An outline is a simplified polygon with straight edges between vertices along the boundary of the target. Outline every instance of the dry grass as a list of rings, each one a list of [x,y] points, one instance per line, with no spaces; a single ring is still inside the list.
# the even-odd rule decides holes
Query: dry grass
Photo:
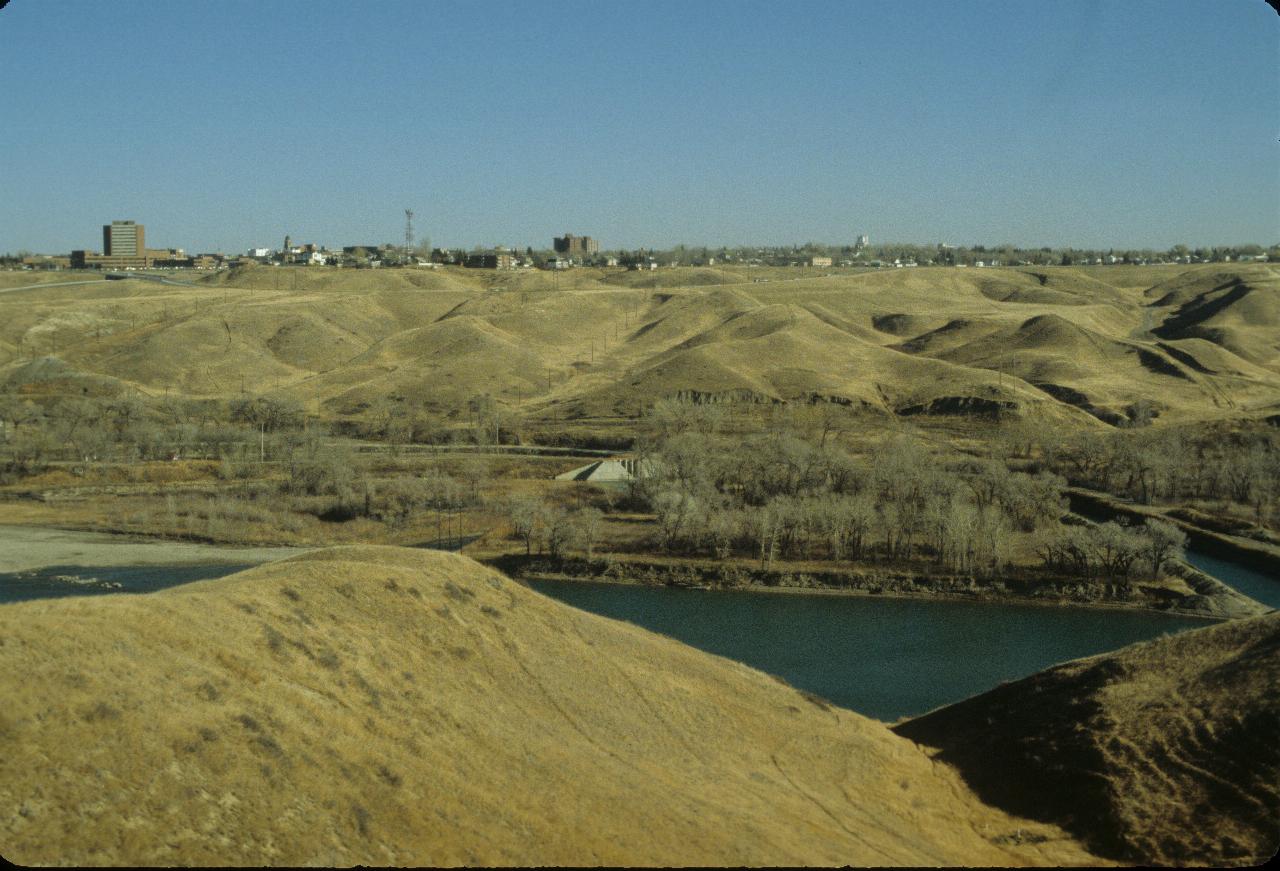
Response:
[[[42,864],[825,864],[1002,864],[1090,862],[1089,856],[1055,830],[1009,817],[978,803],[954,774],[879,723],[807,699],[765,675],[640,630],[557,604],[462,557],[366,547],[333,550],[273,563],[236,576],[149,595],[37,602],[0,607],[0,684],[6,703],[0,718],[0,848],[11,861]]]
[[[329,414],[360,408],[390,394],[423,398],[451,410],[486,392],[519,414],[562,419],[631,416],[656,398],[680,390],[750,396],[767,401],[819,395],[860,403],[881,413],[962,400],[1009,403],[1064,422],[1093,423],[1079,405],[1116,413],[1138,398],[1155,398],[1167,420],[1259,413],[1280,402],[1280,315],[1274,270],[1265,264],[1137,270],[919,269],[815,275],[808,270],[670,270],[647,274],[585,268],[560,275],[462,270],[254,269],[214,275],[194,289],[128,281],[0,294],[0,377],[8,389],[72,390],[79,384],[101,390],[136,386],[149,393],[231,396],[241,391],[288,393]],[[55,355],[67,365],[56,376],[23,368],[34,356]],[[1063,387],[1085,397],[1066,402]]]
[[[894,731],[942,751],[939,758],[957,765],[983,798],[1012,812],[1063,825],[1102,854],[1123,860],[1162,865],[1246,865],[1264,863],[1280,848],[1280,650],[1280,614],[1269,614],[1128,647],[1123,650],[1066,664],[899,725]]]

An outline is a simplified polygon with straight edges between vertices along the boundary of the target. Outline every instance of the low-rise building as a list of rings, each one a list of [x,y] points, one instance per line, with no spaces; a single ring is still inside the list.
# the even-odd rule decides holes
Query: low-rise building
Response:
[[[80,269],[123,269],[127,270],[148,268],[153,260],[145,255],[138,256],[130,255],[105,255],[92,251],[79,249],[71,251],[69,260],[71,268]]]
[[[71,257],[40,255],[34,255],[22,258],[21,262],[24,268],[35,270],[58,270],[71,268]]]
[[[515,268],[515,257],[509,253],[495,252],[473,252],[467,255],[464,265],[467,268],[508,269]]]

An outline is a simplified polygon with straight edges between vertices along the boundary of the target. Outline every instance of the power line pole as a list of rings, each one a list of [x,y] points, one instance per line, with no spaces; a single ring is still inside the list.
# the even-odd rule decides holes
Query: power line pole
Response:
[[[405,223],[404,246],[403,259],[406,264],[409,262],[410,251],[414,244],[414,235],[413,224],[414,212],[410,209],[404,209]]]

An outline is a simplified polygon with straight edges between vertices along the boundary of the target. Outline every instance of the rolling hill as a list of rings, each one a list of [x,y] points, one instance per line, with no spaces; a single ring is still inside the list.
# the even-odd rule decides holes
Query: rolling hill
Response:
[[[726,865],[999,865],[1092,863],[1097,860],[1053,827],[1008,816],[979,802],[954,772],[884,726],[786,686],[763,674],[631,626],[571,609],[458,555],[363,546],[307,553],[225,578],[149,594],[49,600],[0,606],[0,740],[0,852],[14,862],[35,864]]]
[[[0,379],[7,391],[37,394],[54,390],[44,373],[58,368],[57,390],[114,385],[153,394],[175,389],[197,396],[273,393],[296,396],[334,416],[353,412],[394,391],[448,412],[487,392],[519,415],[566,417],[630,416],[659,398],[684,391],[770,403],[823,397],[883,414],[989,414],[1000,408],[1082,426],[1123,420],[1130,404],[1150,399],[1166,421],[1266,415],[1280,402],[1280,280],[1268,264],[1216,265],[1127,270],[917,268],[823,275],[799,269],[663,270],[647,274],[585,268],[559,275],[454,269],[415,270],[249,269],[219,273],[190,288],[128,280],[0,293]]]
[[[1101,854],[1118,860],[1161,865],[1248,865],[1264,863],[1280,849],[1280,670],[1280,613],[1237,621],[1132,646],[1116,652],[1068,663],[895,726],[895,732],[939,750],[938,758],[958,766],[974,789],[986,800],[1009,811],[1063,825]]]

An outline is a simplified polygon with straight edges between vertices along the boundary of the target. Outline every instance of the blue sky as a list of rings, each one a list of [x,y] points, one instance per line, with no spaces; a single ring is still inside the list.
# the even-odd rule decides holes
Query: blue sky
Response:
[[[401,239],[404,208],[415,209],[417,233],[440,245],[548,245],[562,231],[596,236],[607,247],[847,242],[864,231],[878,241],[1139,247],[1280,241],[1280,19],[1260,0],[1059,2],[580,2],[254,2],[13,0],[0,14],[0,251],[98,248],[102,223],[131,218],[146,224],[148,245],[233,252],[292,239],[336,245]]]

